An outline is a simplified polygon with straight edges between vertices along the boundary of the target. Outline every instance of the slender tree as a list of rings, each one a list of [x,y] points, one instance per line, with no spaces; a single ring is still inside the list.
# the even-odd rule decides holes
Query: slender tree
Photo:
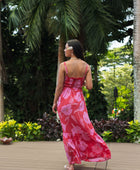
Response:
[[[4,97],[3,92],[4,94],[3,89],[3,83],[5,80],[5,73],[4,75],[5,71],[3,58],[2,47],[2,40],[1,25],[1,13],[2,3],[5,3],[1,0],[0,1],[0,121],[3,121],[4,119]]]
[[[140,1],[138,0],[134,0],[134,18],[135,16],[134,23],[134,119],[136,119],[140,121]]]
[[[0,121],[2,121],[4,117],[4,109],[3,94],[3,89],[2,74],[2,57],[3,59],[2,52],[2,44],[1,29],[1,2],[2,4],[1,0],[0,1]]]

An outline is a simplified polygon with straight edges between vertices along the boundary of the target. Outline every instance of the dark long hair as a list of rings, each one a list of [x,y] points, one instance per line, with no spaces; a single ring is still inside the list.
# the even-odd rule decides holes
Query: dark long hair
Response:
[[[67,42],[68,46],[72,46],[73,48],[73,52],[76,57],[81,59],[84,60],[83,49],[82,45],[79,40],[75,39],[71,39],[73,40],[68,40]]]

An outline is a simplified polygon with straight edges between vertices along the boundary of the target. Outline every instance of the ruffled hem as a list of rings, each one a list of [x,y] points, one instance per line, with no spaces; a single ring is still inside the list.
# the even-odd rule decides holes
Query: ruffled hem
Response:
[[[107,158],[95,158],[85,159],[81,159],[78,161],[72,161],[68,163],[71,164],[81,164],[83,162],[81,161],[90,162],[100,162],[109,161],[107,160],[111,159],[111,157]]]
[[[67,133],[65,133],[65,137],[63,138],[64,146],[66,153],[66,154],[69,164],[81,164],[81,161],[92,162],[101,162],[106,161],[110,159],[111,159],[111,155],[110,151],[105,143],[106,142],[101,143],[96,141],[96,144],[91,140],[87,142],[84,141],[80,138],[79,140],[75,139],[69,138],[71,135]],[[89,149],[91,145],[92,145],[93,149],[94,150]],[[97,136],[99,135],[97,134],[96,134]],[[83,152],[82,150],[83,148]]]

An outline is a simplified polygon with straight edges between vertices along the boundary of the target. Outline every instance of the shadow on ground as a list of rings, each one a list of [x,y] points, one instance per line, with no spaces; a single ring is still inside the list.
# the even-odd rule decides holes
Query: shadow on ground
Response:
[[[106,162],[98,162],[100,163],[95,164],[97,163],[86,163],[79,165],[75,165],[75,170],[105,170],[106,166]]]

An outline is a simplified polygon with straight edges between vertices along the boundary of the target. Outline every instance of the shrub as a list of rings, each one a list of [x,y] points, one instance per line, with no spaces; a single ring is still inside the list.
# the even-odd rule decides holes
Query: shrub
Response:
[[[10,137],[12,137],[14,141],[15,137],[15,132],[17,128],[17,124],[15,120],[13,119],[10,120],[1,122],[0,123],[0,133],[2,137],[6,137],[5,136],[9,138]]]
[[[36,123],[28,122],[26,122],[22,124],[18,124],[18,130],[16,132],[16,138],[17,140],[30,141],[41,140],[41,125],[39,125]]]
[[[127,136],[130,142],[135,142],[139,141],[140,137],[140,122],[137,121],[139,120],[137,120],[128,122],[129,124],[129,129],[126,129],[126,131],[128,135],[129,136]]]
[[[45,113],[44,112],[43,117],[42,119],[38,119],[38,124],[42,125],[41,126],[42,134],[45,140],[49,141],[52,140],[50,141],[58,140],[58,139],[62,140],[62,131],[60,123],[57,119],[56,115],[54,116],[53,116],[49,114]]]
[[[93,85],[94,83],[94,85],[93,89],[89,91],[89,96],[86,100],[86,103],[90,119],[92,120],[97,119],[97,120],[101,120],[101,118],[106,119],[107,119],[107,102],[105,98],[105,95],[101,92],[101,88],[103,88],[103,84],[97,83],[94,81]]]
[[[102,134],[104,140],[108,142],[112,142],[112,132],[108,131],[104,131]]]
[[[13,119],[3,122],[0,122],[0,132],[2,137],[6,137],[5,136],[9,138],[10,137],[14,138],[13,139],[13,140],[26,141],[30,141],[39,140],[41,139],[41,135],[40,128],[41,130],[41,125],[39,125],[36,123],[27,122],[20,124],[22,123],[18,123]]]
[[[110,141],[113,142],[127,142],[129,141],[127,137],[127,133],[125,129],[129,129],[129,125],[127,121],[122,121],[117,119],[107,120],[103,120],[103,119],[100,121],[94,120],[96,121],[92,122],[96,132],[101,136],[102,136],[104,140],[110,142]],[[108,132],[103,132],[106,131]]]

